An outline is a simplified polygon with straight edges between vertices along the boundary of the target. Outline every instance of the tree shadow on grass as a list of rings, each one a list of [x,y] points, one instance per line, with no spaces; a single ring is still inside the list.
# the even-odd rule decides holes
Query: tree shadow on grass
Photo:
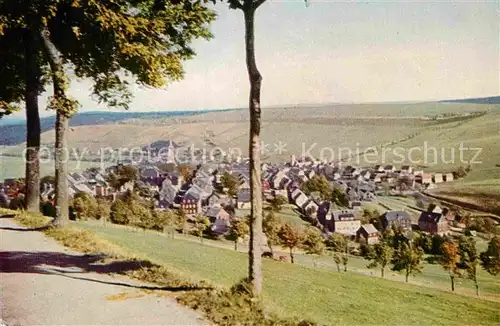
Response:
[[[188,291],[209,289],[208,287],[192,286],[188,285],[172,286],[154,286],[131,284],[127,283],[102,280],[90,277],[77,276],[77,274],[87,273],[108,274],[123,274],[146,268],[158,267],[147,260],[137,260],[133,259],[108,262],[102,262],[107,256],[102,254],[98,255],[78,255],[56,252],[36,252],[14,251],[8,251],[6,252],[0,252],[0,273],[22,273],[39,274],[56,275],[84,281],[93,282],[104,284],[149,290],[159,290],[175,292],[182,291]]]

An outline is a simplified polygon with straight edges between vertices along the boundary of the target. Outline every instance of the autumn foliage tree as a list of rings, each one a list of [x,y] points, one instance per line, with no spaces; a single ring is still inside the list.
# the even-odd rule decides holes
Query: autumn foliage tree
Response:
[[[291,261],[291,263],[294,263],[294,251],[302,245],[304,237],[303,232],[299,228],[288,223],[284,223],[281,227],[278,233],[281,243],[282,247],[289,249],[289,253]]]
[[[442,255],[440,259],[440,263],[444,270],[448,271],[450,277],[451,285],[451,290],[454,291],[455,289],[455,277],[460,277],[461,273],[459,268],[460,258],[458,247],[454,242],[450,240],[445,242],[441,245]]]

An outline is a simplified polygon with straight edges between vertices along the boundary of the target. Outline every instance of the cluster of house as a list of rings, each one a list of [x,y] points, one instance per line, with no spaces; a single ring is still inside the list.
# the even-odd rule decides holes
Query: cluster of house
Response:
[[[394,227],[399,228],[406,234],[410,234],[415,229],[431,234],[443,235],[449,233],[450,229],[450,224],[458,217],[454,213],[446,209],[442,209],[437,206],[427,211],[422,211],[418,219],[418,225],[413,225],[412,218],[408,212],[404,211],[387,211],[379,217],[379,221],[380,229],[378,229],[372,224],[362,224],[358,215],[351,211],[336,211],[329,214],[319,216],[319,220],[327,233],[339,233],[352,238],[356,238],[360,242],[371,244],[378,243],[383,232]]]
[[[437,174],[430,175],[406,165],[398,169],[391,165],[368,168],[359,168],[351,166],[344,167],[331,163],[296,160],[293,156],[291,161],[283,164],[262,164],[263,197],[268,198],[280,195],[288,199],[303,215],[317,219],[326,232],[336,232],[351,236],[363,237],[369,244],[378,241],[379,231],[372,225],[361,225],[356,209],[361,206],[363,201],[372,201],[384,181],[395,189],[402,178],[413,187],[416,183],[429,184],[452,180],[453,176],[448,174]],[[192,178],[186,181],[178,171],[166,172],[153,165],[138,165],[139,177],[137,181],[124,184],[120,190],[113,189],[106,180],[107,175],[116,171],[117,167],[113,166],[101,171],[94,169],[72,173],[68,177],[68,187],[70,198],[80,191],[96,197],[106,197],[113,200],[118,193],[136,188],[147,189],[154,199],[156,209],[182,209],[188,216],[205,215],[212,221],[212,231],[219,233],[226,232],[234,215],[234,209],[250,209],[250,177],[248,161],[238,163],[204,164],[196,167]],[[315,176],[323,176],[332,187],[340,189],[348,200],[348,206],[340,208],[330,201],[324,201],[314,194],[306,195],[301,189],[301,185]],[[423,212],[421,218],[421,229],[434,233],[443,233],[442,216],[443,212]],[[384,229],[396,223],[406,229],[411,229],[411,219],[407,212],[387,212],[380,217]],[[237,195],[232,198],[217,190],[222,188],[222,175],[229,173],[238,179],[239,185]],[[42,197],[50,199],[55,194],[52,183],[43,184]]]

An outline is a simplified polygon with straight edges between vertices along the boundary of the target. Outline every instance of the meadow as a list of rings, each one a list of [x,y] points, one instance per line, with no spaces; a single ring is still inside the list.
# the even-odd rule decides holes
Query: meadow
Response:
[[[399,324],[440,325],[453,323],[464,324],[497,324],[500,320],[499,314],[500,302],[467,295],[454,294],[441,290],[347,272],[341,273],[334,271],[331,265],[313,269],[307,265],[283,263],[265,259],[263,266],[265,280],[263,298],[266,309],[284,316],[306,318],[322,324]],[[86,229],[138,256],[162,265],[191,280],[205,280],[222,287],[228,287],[242,279],[246,275],[247,257],[244,253],[180,239],[170,239],[154,234],[128,230],[124,228],[114,228],[78,223],[76,227]],[[480,283],[486,292],[491,292],[498,295],[498,285],[495,280],[480,273]],[[447,282],[445,272],[439,273],[436,265],[427,276],[431,283]],[[352,268],[364,262],[352,261]],[[308,261],[309,257],[302,256],[298,260]]]

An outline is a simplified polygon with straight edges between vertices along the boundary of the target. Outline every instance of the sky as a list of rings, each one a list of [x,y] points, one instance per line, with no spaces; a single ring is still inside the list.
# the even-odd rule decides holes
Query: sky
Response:
[[[395,0],[361,1],[309,0],[310,5],[306,7],[303,0],[269,0],[256,11],[256,53],[258,66],[263,76],[262,95],[262,107],[280,105],[301,104],[436,100],[499,95],[499,10],[497,1],[399,1]],[[247,106],[249,89],[244,54],[244,26],[242,13],[219,4],[215,7],[219,18],[210,26],[215,38],[209,41],[199,40],[193,45],[198,55],[185,63],[185,79],[160,90],[134,88],[135,97],[130,109],[134,111],[152,111],[216,109],[242,107]],[[72,81],[70,94],[80,101],[83,111],[107,110],[90,99],[89,81]],[[41,108],[45,108],[47,96],[43,95],[40,101]],[[42,110],[42,116],[51,115],[50,111]]]

